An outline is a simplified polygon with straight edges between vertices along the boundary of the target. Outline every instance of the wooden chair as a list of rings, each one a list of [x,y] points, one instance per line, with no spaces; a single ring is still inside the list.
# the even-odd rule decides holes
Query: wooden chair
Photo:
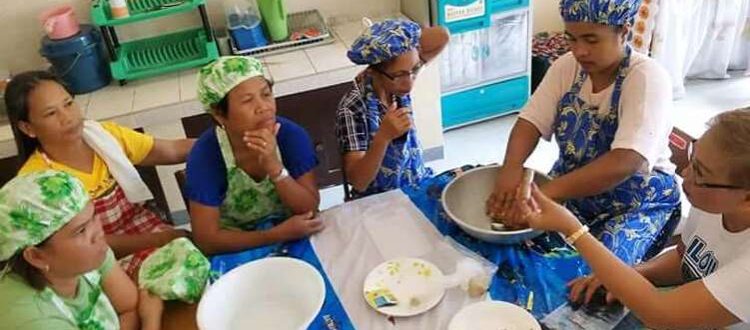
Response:
[[[189,215],[190,211],[189,204],[189,199],[187,198],[186,189],[186,170],[182,169],[175,172],[174,176],[178,185],[179,190],[182,198],[185,204],[186,209]]]

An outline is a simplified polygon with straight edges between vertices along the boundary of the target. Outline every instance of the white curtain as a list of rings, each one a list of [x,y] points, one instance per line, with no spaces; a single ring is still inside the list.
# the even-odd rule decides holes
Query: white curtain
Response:
[[[750,74],[750,0],[659,0],[659,11],[652,41],[651,56],[661,63],[668,71],[673,81],[674,97],[681,97],[685,94],[684,79],[688,77],[693,78],[720,79],[729,78],[728,70],[745,70],[746,74]]]

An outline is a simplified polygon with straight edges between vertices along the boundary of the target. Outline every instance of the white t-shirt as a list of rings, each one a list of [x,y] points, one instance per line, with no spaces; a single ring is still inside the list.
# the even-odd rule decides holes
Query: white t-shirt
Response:
[[[623,85],[618,110],[618,127],[610,149],[627,149],[635,151],[644,157],[649,164],[640,171],[646,173],[656,169],[672,174],[676,167],[670,162],[671,152],[669,148],[669,138],[673,125],[670,114],[673,110],[671,81],[669,75],[657,62],[643,54],[633,52]],[[532,123],[539,131],[545,140],[551,140],[559,100],[571,89],[581,67],[570,52],[555,61],[519,116]],[[606,114],[610,109],[610,102],[614,88],[614,83],[598,93],[592,93],[592,82],[588,76],[581,88],[580,96],[587,105],[598,106],[599,114]]]
[[[721,215],[708,213],[693,207],[690,212],[682,237],[685,248],[682,264],[683,276],[687,281],[701,279],[708,290],[724,307],[743,322],[729,329],[750,329],[750,229],[737,233],[732,233],[724,229]]]

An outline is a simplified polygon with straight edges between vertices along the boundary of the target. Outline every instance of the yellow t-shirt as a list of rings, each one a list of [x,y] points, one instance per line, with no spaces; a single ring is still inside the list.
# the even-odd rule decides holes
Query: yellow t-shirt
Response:
[[[91,173],[87,173],[67,166],[52,160],[47,161],[41,152],[38,150],[32,154],[19,171],[19,175],[43,170],[52,169],[63,171],[73,175],[82,181],[91,198],[96,198],[101,196],[112,188],[116,182],[109,172],[106,164],[101,157],[95,154]],[[119,125],[111,122],[103,122],[102,125],[105,130],[111,134],[122,148],[130,161],[134,164],[139,164],[149,153],[152,149],[154,144],[154,138],[150,136]]]

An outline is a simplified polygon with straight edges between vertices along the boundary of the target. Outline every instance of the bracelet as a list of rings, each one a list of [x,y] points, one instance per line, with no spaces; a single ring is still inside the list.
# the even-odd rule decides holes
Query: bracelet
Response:
[[[273,183],[277,183],[286,178],[289,177],[289,172],[285,169],[287,168],[282,167],[282,170],[276,175],[270,178]]]
[[[567,244],[573,246],[574,244],[580,237],[589,232],[589,227],[586,225],[584,225],[575,232],[569,236],[564,238]]]

